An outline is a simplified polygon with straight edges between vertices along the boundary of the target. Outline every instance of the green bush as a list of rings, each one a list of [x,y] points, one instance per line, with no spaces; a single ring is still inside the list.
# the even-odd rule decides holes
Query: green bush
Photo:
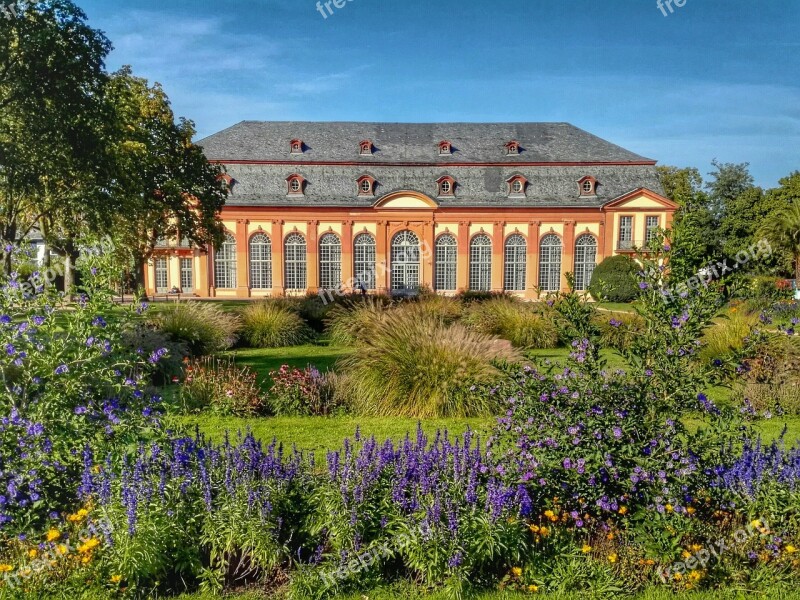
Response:
[[[554,348],[558,345],[559,334],[556,322],[557,314],[544,303],[525,303],[506,297],[499,297],[487,301],[473,303],[467,310],[462,322],[472,329],[483,334],[494,335],[510,341],[515,347],[530,349],[545,349]]]
[[[185,343],[191,356],[207,355],[228,349],[236,343],[241,325],[241,320],[238,315],[225,311],[218,303],[189,301],[172,303],[162,307],[150,317],[150,322],[159,330],[170,337],[172,341]]]
[[[492,414],[497,407],[497,398],[479,387],[493,384],[504,377],[497,364],[518,362],[522,358],[507,342],[470,330],[460,322],[449,325],[437,318],[423,318],[411,311],[391,310],[371,328],[370,333],[353,353],[340,361],[349,403],[357,414],[420,418],[476,416]]]
[[[589,289],[592,296],[597,300],[616,302],[632,302],[639,293],[635,275],[641,270],[634,260],[624,255],[617,255],[604,260],[594,270]]]
[[[312,338],[313,332],[297,312],[288,307],[283,301],[266,300],[246,307],[241,311],[242,323],[242,335],[250,347],[259,348],[272,348],[301,345]]]

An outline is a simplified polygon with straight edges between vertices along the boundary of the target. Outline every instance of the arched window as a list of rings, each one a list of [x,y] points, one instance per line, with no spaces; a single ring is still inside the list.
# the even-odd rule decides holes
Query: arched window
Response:
[[[354,272],[357,289],[362,284],[366,289],[371,290],[376,289],[376,242],[374,237],[367,233],[363,233],[356,236],[354,240]]]
[[[221,289],[233,289],[237,288],[236,275],[237,260],[236,255],[236,242],[234,237],[230,234],[226,234],[224,242],[217,250],[214,263],[215,269],[215,287]]]
[[[307,271],[306,240],[300,233],[292,233],[285,239],[285,286],[287,290],[304,291],[307,287]]]
[[[548,234],[543,237],[540,244],[539,289],[544,292],[554,292],[560,290],[561,286],[561,267],[562,247],[560,238],[554,234]]]
[[[577,238],[575,245],[574,285],[576,290],[581,291],[588,289],[596,265],[597,253],[597,242],[593,235],[587,234],[583,234]]]
[[[504,285],[504,290],[508,291],[521,292],[526,290],[526,258],[527,254],[526,241],[522,235],[518,234],[513,234],[507,238],[505,246]]]
[[[262,233],[254,235],[251,239],[249,247],[250,265],[250,285],[252,289],[265,290],[272,288],[272,254],[271,241],[269,237]]]
[[[393,237],[391,249],[391,282],[392,292],[409,293],[418,292],[420,281],[420,245],[418,237],[412,231],[401,231]]]
[[[338,236],[332,233],[327,233],[320,237],[319,244],[319,253],[320,287],[324,290],[337,290],[341,287],[342,269],[342,247],[341,242]]]
[[[449,234],[443,234],[436,240],[435,251],[435,289],[438,291],[455,291],[457,288],[457,256],[458,250],[457,241],[453,235]]]
[[[491,291],[492,267],[492,241],[486,234],[479,234],[474,237],[470,244],[469,288],[474,291]]]

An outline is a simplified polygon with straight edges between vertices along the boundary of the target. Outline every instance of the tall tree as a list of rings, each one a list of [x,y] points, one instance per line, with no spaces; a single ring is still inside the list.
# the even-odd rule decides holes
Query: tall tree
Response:
[[[730,204],[754,186],[754,180],[749,171],[749,163],[721,163],[715,159],[711,162],[714,169],[709,175],[713,178],[706,183],[711,203],[711,209],[717,219],[721,219],[727,211]]]
[[[773,249],[772,262],[785,270],[792,270],[792,264],[795,278],[800,282],[800,171],[796,171],[779,181],[779,187],[769,190],[766,195],[766,203],[770,211],[761,221],[756,234],[770,241]]]
[[[88,26],[85,14],[70,0],[48,0],[33,3],[19,0],[0,20],[0,258],[6,271],[11,269],[11,258],[5,249],[45,222],[61,225],[65,230],[88,219],[102,209],[108,171],[105,159],[103,125],[106,115],[102,94],[105,84],[104,61],[112,45],[102,33]]]
[[[223,229],[219,216],[227,195],[227,187],[222,177],[222,167],[209,163],[200,147],[192,142],[195,132],[193,123],[184,119],[176,121],[167,96],[159,84],[150,85],[147,80],[133,76],[130,67],[126,67],[111,76],[108,86],[108,96],[115,109],[116,134],[114,151],[117,176],[112,193],[116,204],[120,207],[115,216],[112,230],[119,249],[133,265],[137,284],[142,287],[145,263],[151,258],[158,239],[182,239],[200,247],[219,243],[223,234]]]
[[[666,195],[681,206],[674,216],[670,239],[673,249],[671,264],[671,275],[678,280],[685,280],[691,277],[713,257],[717,254],[715,226],[708,195],[703,191],[703,178],[696,168],[658,167],[661,183]]]

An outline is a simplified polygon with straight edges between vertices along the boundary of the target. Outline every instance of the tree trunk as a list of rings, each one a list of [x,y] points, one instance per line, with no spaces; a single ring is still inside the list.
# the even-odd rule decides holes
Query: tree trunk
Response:
[[[795,282],[796,287],[800,288],[800,253],[796,253],[794,257],[795,267],[795,278],[796,284]]]
[[[148,300],[146,290],[144,272],[145,274],[146,260],[141,256],[136,256],[134,260],[134,270],[133,274],[135,293],[140,294],[143,300]]]

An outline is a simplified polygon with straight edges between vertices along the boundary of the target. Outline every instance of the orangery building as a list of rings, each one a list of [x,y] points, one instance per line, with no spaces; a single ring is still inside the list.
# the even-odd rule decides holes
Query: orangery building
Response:
[[[412,294],[423,287],[448,295],[464,291],[505,291],[530,300],[567,287],[566,273],[573,273],[576,289],[586,289],[596,265],[608,256],[633,251],[670,223],[677,206],[663,195],[654,162],[566,123],[435,123],[242,122],[199,142],[209,160],[225,165],[229,197],[221,216],[227,233],[220,248],[192,248],[179,243],[161,242],[145,274],[150,295],[178,290],[201,297],[246,298],[364,290],[375,293]]]

